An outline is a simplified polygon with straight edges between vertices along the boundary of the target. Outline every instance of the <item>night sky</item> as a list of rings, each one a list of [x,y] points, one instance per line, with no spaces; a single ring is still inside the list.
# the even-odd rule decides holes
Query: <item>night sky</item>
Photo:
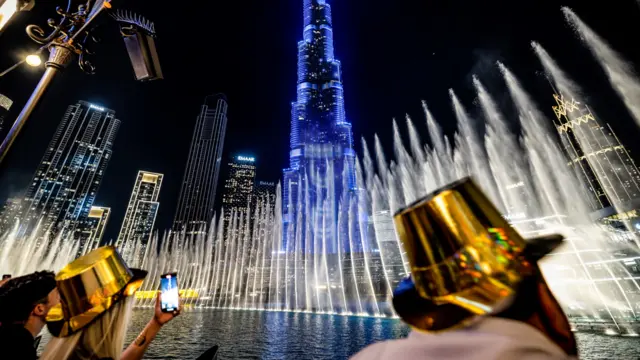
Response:
[[[158,47],[165,80],[147,83],[135,83],[124,47],[115,25],[104,27],[100,32],[103,42],[97,49],[97,75],[86,76],[74,64],[56,82],[26,126],[1,169],[0,201],[24,192],[67,106],[81,99],[114,109],[122,124],[115,143],[113,157],[107,169],[95,205],[108,206],[113,210],[105,239],[116,238],[137,171],[142,169],[166,174],[156,226],[161,230],[171,226],[195,120],[205,95],[222,92],[229,98],[229,117],[225,147],[225,159],[239,153],[257,156],[259,180],[279,181],[282,168],[287,167],[291,101],[295,99],[297,42],[302,36],[302,0],[261,1],[225,1],[167,2],[139,0],[121,2],[124,8],[138,11],[157,23]],[[498,100],[508,116],[513,113],[495,61],[500,60],[510,67],[552,118],[552,99],[548,83],[539,73],[541,69],[529,46],[531,39],[540,42],[568,73],[584,87],[596,114],[611,124],[639,162],[638,130],[613,93],[596,63],[565,22],[559,7],[566,4],[633,64],[640,64],[640,7],[635,0],[618,0],[605,3],[593,1],[556,1],[370,0],[332,0],[336,55],[342,62],[347,117],[353,124],[357,152],[361,153],[360,137],[371,143],[376,132],[387,149],[391,151],[391,120],[410,114],[421,131],[425,130],[420,101],[426,100],[439,123],[450,133],[456,129],[446,90],[453,87],[472,112],[476,112],[470,75],[477,74]],[[34,47],[23,30],[30,23],[45,25],[46,18],[54,15],[55,1],[38,0],[33,12],[21,13],[0,36],[0,68],[6,68]],[[16,101],[5,128],[19,112],[43,70],[24,67],[0,79],[0,92]]]

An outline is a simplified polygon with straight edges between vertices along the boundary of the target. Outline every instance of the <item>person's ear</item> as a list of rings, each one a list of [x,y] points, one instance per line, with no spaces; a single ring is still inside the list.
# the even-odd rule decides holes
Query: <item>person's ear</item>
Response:
[[[34,308],[32,312],[35,316],[44,316],[46,311],[46,308],[44,304],[37,304]]]

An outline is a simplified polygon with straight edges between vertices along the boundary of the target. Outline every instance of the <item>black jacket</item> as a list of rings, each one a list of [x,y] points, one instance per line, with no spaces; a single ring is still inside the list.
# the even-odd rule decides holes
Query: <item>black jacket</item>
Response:
[[[34,345],[34,339],[30,332],[20,325],[4,325],[0,327],[0,359],[5,360],[21,359],[28,360],[36,360],[37,356],[36,349]]]

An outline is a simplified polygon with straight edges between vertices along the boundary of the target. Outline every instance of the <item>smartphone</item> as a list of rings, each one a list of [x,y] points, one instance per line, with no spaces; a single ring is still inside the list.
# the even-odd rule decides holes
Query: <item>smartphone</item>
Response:
[[[10,279],[12,277],[11,274],[5,274],[2,276],[2,280]]]
[[[177,281],[177,273],[174,272],[161,275],[160,286],[161,296],[160,294],[161,306],[161,312],[171,312],[175,311],[179,309],[179,291]]]

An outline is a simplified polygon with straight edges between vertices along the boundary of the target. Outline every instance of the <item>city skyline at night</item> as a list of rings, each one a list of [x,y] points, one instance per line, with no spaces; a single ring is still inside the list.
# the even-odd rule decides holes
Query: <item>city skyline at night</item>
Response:
[[[10,171],[3,176],[3,201],[24,191],[57,125],[48,120],[47,113],[64,113],[64,107],[76,98],[84,98],[94,103],[117,110],[123,124],[114,147],[114,156],[96,201],[114,209],[104,239],[116,239],[128,198],[119,195],[130,191],[128,183],[140,167],[167,174],[157,223],[158,229],[171,229],[174,220],[197,112],[207,94],[223,91],[235,106],[230,108],[225,153],[249,148],[258,156],[269,155],[269,164],[261,162],[260,177],[283,180],[281,169],[289,166],[290,138],[291,100],[297,100],[297,71],[296,48],[291,45],[299,41],[304,25],[302,0],[275,7],[260,3],[250,13],[238,3],[207,4],[207,13],[217,17],[215,22],[196,22],[197,28],[209,23],[215,28],[195,33],[225,33],[217,38],[217,49],[236,49],[225,57],[212,57],[210,66],[185,66],[186,59],[167,49],[177,34],[164,32],[173,25],[161,9],[155,9],[143,0],[130,6],[155,21],[160,36],[157,43],[166,80],[122,87],[122,82],[131,80],[130,65],[127,61],[99,65],[95,76],[90,78],[71,68],[60,82],[65,92],[50,92],[23,131],[7,161]],[[492,87],[493,62],[498,59],[510,64],[539,98],[549,100],[547,81],[528,75],[530,68],[539,68],[529,49],[529,39],[538,40],[559,56],[561,64],[575,64],[568,70],[579,78],[581,73],[595,74],[584,84],[587,94],[605,88],[598,74],[580,52],[581,46],[573,34],[564,30],[564,20],[556,4],[539,3],[518,7],[505,1],[486,4],[465,4],[450,5],[461,10],[453,17],[450,7],[357,0],[352,2],[331,1],[333,26],[339,30],[334,35],[334,51],[341,60],[347,113],[351,118],[355,132],[362,135],[371,147],[377,132],[388,159],[393,155],[390,122],[395,117],[400,123],[406,112],[414,118],[420,117],[419,100],[426,99],[446,133],[453,132],[446,95],[433,89],[455,88],[463,99],[471,100],[468,86],[470,74],[476,73]],[[598,9],[587,3],[570,0],[565,3],[578,12],[633,63],[640,61],[640,51],[616,40],[616,31],[628,33],[629,21],[618,21],[613,27],[604,20],[620,14],[612,9]],[[15,118],[41,74],[41,69],[23,67],[1,79],[0,92],[15,101],[8,116]],[[27,44],[24,27],[31,23],[46,23],[47,16],[55,11],[55,5],[40,2],[31,12],[22,14],[0,35],[0,46],[10,51],[19,49]],[[606,93],[596,99],[588,99],[598,116],[610,122],[634,159],[639,152],[632,139],[636,131],[623,123],[628,117]],[[100,52],[122,51],[121,39],[105,37]],[[528,18],[517,21],[496,15],[505,9],[531,14]],[[267,39],[253,36],[269,26],[273,18],[281,19]],[[188,48],[198,48],[200,36],[181,39]],[[0,58],[0,65],[5,68],[14,62],[13,53]],[[620,4],[626,16],[632,17],[638,6]],[[354,136],[355,150],[361,155],[360,136]],[[544,30],[537,26],[541,18],[549,25]],[[464,14],[484,14],[482,18]],[[505,34],[505,26],[514,30]],[[424,135],[423,125],[417,128]],[[237,49],[238,41],[245,45]]]
[[[81,231],[80,226],[87,217],[95,200],[111,157],[113,144],[121,122],[115,116],[115,111],[84,101],[80,101],[68,107],[40,163],[26,192],[19,205],[5,212],[4,217],[21,221],[21,232],[31,232],[38,224],[43,235],[43,230],[54,236],[63,230],[73,237],[76,231]],[[52,113],[52,119],[57,117]]]

